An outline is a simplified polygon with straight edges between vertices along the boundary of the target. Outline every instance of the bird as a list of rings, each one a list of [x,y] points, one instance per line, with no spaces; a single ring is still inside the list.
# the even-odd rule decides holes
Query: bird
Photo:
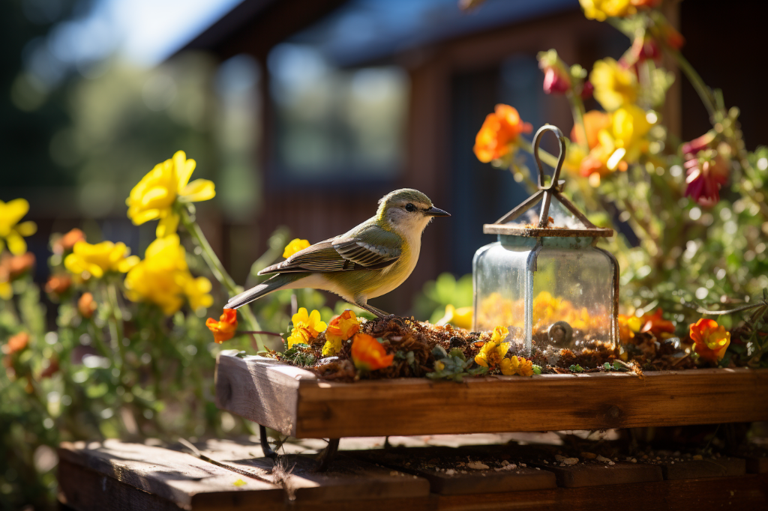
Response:
[[[258,275],[272,275],[269,279],[231,298],[224,307],[228,309],[236,309],[275,291],[285,289],[312,288],[331,292],[380,318],[387,317],[391,315],[367,303],[369,299],[381,296],[397,288],[408,278],[416,266],[420,253],[422,233],[434,217],[449,217],[449,213],[433,206],[432,201],[423,193],[414,189],[406,188],[393,191],[381,198],[375,215],[344,234],[319,242],[293,254],[285,260],[261,270]]]

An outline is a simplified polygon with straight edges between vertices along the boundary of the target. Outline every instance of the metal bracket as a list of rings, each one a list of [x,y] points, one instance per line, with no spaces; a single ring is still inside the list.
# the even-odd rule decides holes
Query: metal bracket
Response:
[[[334,439],[329,439],[326,447],[318,453],[316,460],[318,463],[318,472],[324,472],[329,468],[330,464],[338,451],[340,439],[336,438]],[[260,424],[259,423],[260,445],[264,455],[264,456],[274,461],[278,458],[278,454],[269,445],[266,427]]]

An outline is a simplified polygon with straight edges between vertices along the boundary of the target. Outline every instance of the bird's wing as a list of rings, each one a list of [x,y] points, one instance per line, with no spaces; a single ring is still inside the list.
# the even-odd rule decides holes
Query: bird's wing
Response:
[[[366,269],[380,269],[392,264],[400,257],[402,240],[399,236],[372,224],[354,233],[354,238],[347,235],[317,243],[296,253],[284,261],[264,269],[258,274],[306,272],[336,272]]]

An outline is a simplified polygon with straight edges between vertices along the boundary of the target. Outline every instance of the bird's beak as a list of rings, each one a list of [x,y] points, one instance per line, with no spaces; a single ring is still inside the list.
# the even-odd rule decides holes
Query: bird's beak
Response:
[[[441,216],[452,216],[447,212],[441,209],[435,207],[431,207],[425,211],[423,212],[427,215],[436,217]]]

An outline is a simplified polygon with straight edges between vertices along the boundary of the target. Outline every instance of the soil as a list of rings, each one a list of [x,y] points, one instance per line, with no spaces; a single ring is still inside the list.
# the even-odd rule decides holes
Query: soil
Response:
[[[353,381],[361,378],[378,379],[409,377],[423,377],[434,371],[436,359],[432,352],[437,345],[449,352],[457,347],[467,360],[472,360],[491,337],[491,332],[473,332],[449,325],[438,326],[408,318],[391,317],[363,322],[360,331],[377,338],[385,345],[387,352],[396,354],[393,364],[383,369],[362,373],[355,368],[351,356],[351,341],[344,341],[342,351],[333,357],[322,357],[322,348],[325,342],[324,333],[315,339],[312,345],[300,348],[304,356],[299,364],[315,372],[323,379],[338,381]],[[589,333],[574,332],[579,350],[566,349],[541,351],[546,338],[542,335],[535,335],[533,353],[524,352],[521,345],[513,342],[507,356],[517,355],[530,359],[545,374],[560,373],[613,371],[632,372],[640,374],[644,371],[692,369],[696,366],[690,354],[690,344],[678,339],[660,340],[649,333],[637,333],[631,342],[615,348],[608,343],[595,340]],[[286,359],[281,353],[273,352],[271,356],[296,364],[297,360]],[[499,369],[492,368],[488,374],[499,374]]]

